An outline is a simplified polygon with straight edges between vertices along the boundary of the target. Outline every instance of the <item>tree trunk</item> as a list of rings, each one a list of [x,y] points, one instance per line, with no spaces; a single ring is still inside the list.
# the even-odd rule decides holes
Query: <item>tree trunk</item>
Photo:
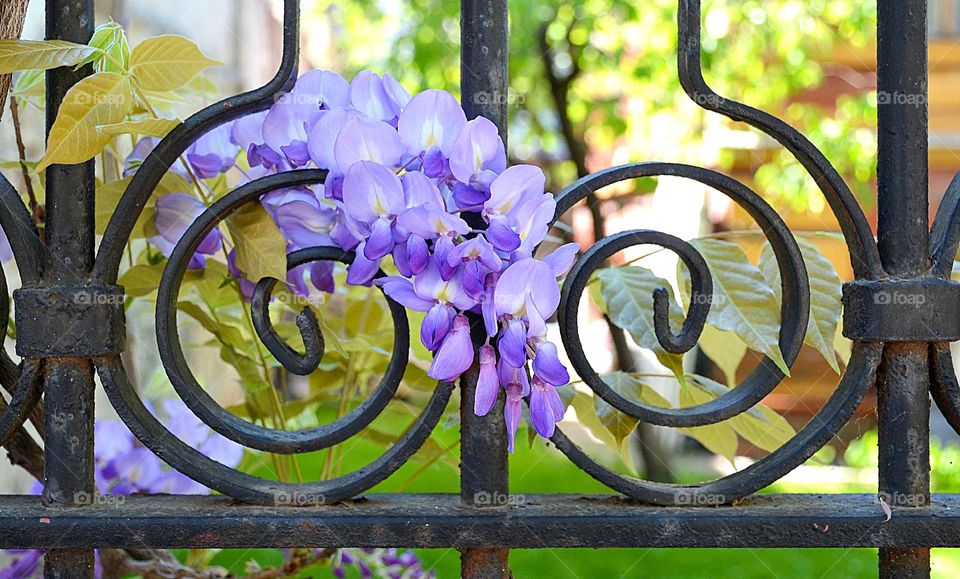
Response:
[[[29,0],[3,0],[0,4],[0,39],[18,39],[22,32],[26,15]],[[12,75],[4,75],[0,77],[0,112],[5,108],[6,99],[11,83]]]

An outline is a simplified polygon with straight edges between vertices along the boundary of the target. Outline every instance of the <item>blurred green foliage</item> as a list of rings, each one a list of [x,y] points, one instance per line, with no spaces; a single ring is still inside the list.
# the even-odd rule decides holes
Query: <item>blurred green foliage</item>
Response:
[[[641,3],[619,0],[592,0],[570,3],[553,0],[510,2],[510,136],[511,158],[540,164],[548,171],[554,191],[577,177],[560,129],[560,114],[568,115],[578,139],[585,142],[594,169],[623,162],[664,160],[730,167],[736,157],[729,148],[718,153],[718,138],[704,139],[708,114],[685,98],[676,76],[677,1],[651,0]],[[875,92],[842,97],[833,111],[795,101],[796,96],[820,85],[834,48],[868,52],[875,35],[876,3],[851,0],[705,0],[703,4],[703,63],[706,77],[718,93],[779,115],[808,135],[833,163],[865,204],[872,204],[872,179],[875,173]],[[398,76],[410,89],[439,88],[457,92],[459,80],[459,4],[440,0],[318,0],[309,18],[326,19],[333,28],[335,63],[311,63],[316,66],[336,66],[348,73],[366,67],[383,68]],[[764,195],[781,207],[799,211],[820,211],[825,205],[813,181],[791,156],[764,137],[758,144],[773,147],[773,156],[761,155],[755,182]],[[549,65],[560,79],[572,74],[566,111],[556,110],[547,75]]]

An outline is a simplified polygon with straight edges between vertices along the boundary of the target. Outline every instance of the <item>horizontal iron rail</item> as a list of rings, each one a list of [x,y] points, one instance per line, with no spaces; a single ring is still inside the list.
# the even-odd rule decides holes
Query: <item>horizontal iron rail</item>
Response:
[[[820,548],[878,547],[960,547],[960,495],[934,495],[930,507],[894,509],[889,521],[876,496],[863,494],[759,495],[732,507],[662,507],[641,505],[614,495],[514,495],[510,506],[481,508],[465,505],[456,494],[430,495],[375,495],[338,505],[317,507],[268,507],[244,505],[222,496],[131,496],[114,503],[115,497],[102,496],[103,502],[80,508],[43,507],[36,496],[5,497],[0,506],[0,548],[40,548],[55,545],[59,548],[233,548],[326,546],[339,547],[477,548],[672,547],[751,548],[797,547]]]

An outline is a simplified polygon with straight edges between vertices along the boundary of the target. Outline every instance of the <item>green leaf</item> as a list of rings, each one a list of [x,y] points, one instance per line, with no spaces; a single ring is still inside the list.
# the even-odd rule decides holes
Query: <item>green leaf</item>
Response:
[[[174,90],[187,84],[194,76],[209,67],[223,64],[207,58],[193,41],[178,35],[161,35],[145,40],[135,47],[131,56],[131,73],[142,88],[151,91],[165,91]]]
[[[708,324],[704,326],[698,345],[705,355],[709,357],[722,371],[728,384],[733,387],[736,383],[736,372],[745,356],[748,349],[745,343],[734,333],[720,330]]]
[[[136,121],[126,121],[118,123],[98,126],[97,129],[102,134],[112,137],[123,134],[139,135],[162,138],[182,123],[180,119],[145,119]]]
[[[600,305],[612,322],[629,333],[638,346],[654,351],[659,361],[673,372],[682,382],[684,373],[682,367],[682,355],[669,353],[662,349],[656,336],[653,319],[653,292],[660,288],[666,288],[670,297],[670,315],[671,323],[676,329],[683,325],[683,313],[673,296],[670,284],[647,269],[639,266],[600,269],[597,273],[600,283]]]
[[[21,99],[25,99],[30,97],[39,98],[45,98],[45,71],[41,70],[30,70],[22,72],[18,75],[10,94]]]
[[[23,40],[6,40],[0,40],[0,74],[6,74],[26,70],[44,70],[67,66],[76,66],[84,64],[94,59],[99,52],[97,48],[62,40],[47,40],[43,41]]]
[[[49,136],[47,150],[36,170],[40,171],[52,164],[77,164],[87,161],[102,151],[111,138],[97,130],[97,126],[119,123],[130,110],[133,100],[128,78],[115,73],[103,72],[83,79],[68,91],[60,108]]]
[[[237,266],[249,280],[255,282],[267,276],[280,280],[286,280],[286,252],[287,242],[271,217],[259,203],[252,203],[241,207],[226,221],[236,250]]]
[[[633,400],[638,400],[649,405],[664,408],[669,408],[673,406],[654,389],[630,374],[618,371],[605,374],[601,377],[613,390],[625,398]],[[607,430],[613,435],[618,448],[622,443],[634,430],[638,424],[638,420],[614,408],[601,398],[594,395],[594,405],[596,416]]]
[[[775,451],[795,436],[796,432],[786,419],[768,407],[762,404],[758,404],[747,411],[730,419],[728,423],[738,435],[757,447],[770,452]],[[727,387],[703,376],[693,375],[689,381],[698,387],[712,399],[719,397],[729,391]]]
[[[727,459],[731,464],[735,464],[734,459],[738,444],[737,435],[729,420],[705,426],[677,429],[682,433],[698,441],[710,451]],[[714,396],[696,387],[689,387],[680,389],[680,402],[682,407],[689,407],[698,405],[712,400]]]
[[[841,314],[842,282],[833,265],[819,250],[815,244],[799,236],[797,240],[807,270],[810,286],[810,313],[804,343],[820,352],[834,371],[840,373],[834,346],[834,341]],[[776,295],[777,303],[780,303],[782,290],[778,265],[771,246],[767,241],[761,251],[758,266]]]
[[[779,347],[779,308],[775,293],[769,286],[758,268],[751,263],[741,248],[735,244],[720,240],[707,238],[691,240],[691,244],[698,250],[708,265],[713,281],[713,297],[707,323],[718,329],[735,333],[748,347],[769,357],[788,376],[789,372]],[[689,286],[687,269],[679,262],[678,267],[683,282]]]
[[[109,22],[97,27],[89,43],[90,46],[100,49],[105,56],[98,64],[98,70],[126,74],[130,64],[130,51],[128,42],[123,27],[114,22]]]
[[[152,265],[136,265],[125,272],[118,280],[118,284],[123,287],[127,296],[136,298],[151,294],[158,289],[165,262]]]

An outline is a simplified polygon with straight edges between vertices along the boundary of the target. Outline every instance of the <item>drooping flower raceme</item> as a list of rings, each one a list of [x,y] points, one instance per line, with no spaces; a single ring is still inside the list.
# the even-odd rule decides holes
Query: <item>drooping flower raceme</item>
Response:
[[[239,182],[297,168],[320,168],[329,171],[324,185],[278,190],[261,197],[261,203],[288,242],[288,251],[314,246],[334,246],[355,252],[345,280],[354,285],[378,284],[388,296],[410,309],[424,313],[420,339],[435,356],[428,373],[437,380],[454,381],[478,359],[480,368],[474,412],[487,415],[503,390],[506,401],[506,423],[511,447],[522,413],[522,400],[528,398],[532,425],[541,436],[550,437],[565,411],[556,389],[568,383],[569,375],[559,358],[557,346],[547,339],[546,324],[559,306],[559,280],[569,269],[579,247],[568,243],[545,256],[535,256],[535,249],[545,238],[557,207],[552,195],[545,192],[545,174],[532,164],[507,167],[504,145],[495,125],[484,117],[468,120],[452,94],[431,89],[412,96],[391,76],[362,71],[349,83],[334,72],[318,70],[304,74],[268,111],[246,116],[208,133],[186,152],[187,165],[201,181],[232,171]],[[155,233],[149,240],[167,256],[205,205],[186,190],[161,197],[156,204]],[[304,265],[290,272],[287,283],[297,293],[335,290],[330,263]],[[189,265],[204,268],[206,257],[230,242],[214,230],[204,239]],[[236,249],[227,246],[228,265],[248,300],[256,280],[247,280],[237,266]],[[132,171],[155,144],[151,140],[138,147],[127,166]],[[478,349],[471,331],[472,319],[481,324],[486,338]],[[394,275],[378,277],[380,270]]]

